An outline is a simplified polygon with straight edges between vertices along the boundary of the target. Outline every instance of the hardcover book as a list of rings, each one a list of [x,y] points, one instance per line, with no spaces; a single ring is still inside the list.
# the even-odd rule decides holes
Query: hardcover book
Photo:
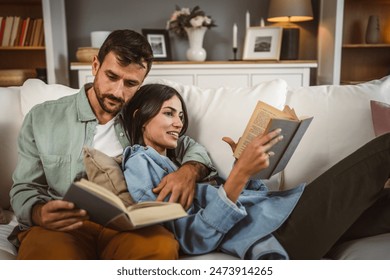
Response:
[[[81,181],[73,182],[63,199],[74,203],[79,208],[86,210],[91,221],[95,222],[107,227],[120,231],[124,231],[131,230],[183,217],[187,215],[182,206],[178,203],[161,202],[153,201],[137,203],[127,207],[123,204],[122,200],[113,193],[99,185],[85,179],[81,179]]]
[[[234,156],[238,159],[245,148],[252,140],[255,137],[261,134],[265,134],[278,128],[282,129],[283,140],[274,145],[270,150],[274,152],[274,156],[270,157],[270,163],[268,168],[262,170],[254,177],[261,179],[268,179],[273,175],[283,170],[289,161],[310,124],[313,118],[314,117],[307,117],[300,119],[297,117],[294,110],[287,106],[286,105],[282,111],[266,103],[259,101],[247,125],[243,134],[238,143],[234,153]]]

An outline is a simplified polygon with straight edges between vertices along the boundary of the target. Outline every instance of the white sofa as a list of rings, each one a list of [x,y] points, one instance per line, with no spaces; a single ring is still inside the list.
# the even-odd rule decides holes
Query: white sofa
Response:
[[[288,89],[286,83],[280,79],[259,84],[251,88],[216,88],[204,89],[163,80],[150,80],[146,82],[159,82],[168,84],[178,89],[186,100],[190,116],[190,127],[187,133],[207,148],[222,177],[226,177],[233,162],[230,147],[220,139],[224,136],[229,136],[236,140],[240,137],[257,100],[262,100],[280,108],[287,104],[294,108],[299,116],[315,116],[312,123],[284,172],[273,177],[269,183],[272,188],[287,189],[301,182],[309,182],[339,160],[374,137],[369,100],[375,100],[390,103],[390,78],[385,78],[358,85],[328,86],[316,86]],[[6,238],[12,229],[17,223],[9,206],[9,191],[12,184],[12,172],[17,161],[16,140],[23,117],[33,105],[49,99],[55,99],[64,95],[74,93],[78,90],[60,85],[47,85],[38,80],[30,79],[21,87],[0,88],[0,150],[2,157],[0,164],[0,205],[5,216],[12,221],[8,224],[0,224],[0,259],[14,259],[17,252]],[[339,259],[390,259],[390,233],[346,243],[334,249],[330,258]],[[228,259],[233,257],[218,253],[195,257],[199,259]],[[183,259],[194,258],[183,256]]]

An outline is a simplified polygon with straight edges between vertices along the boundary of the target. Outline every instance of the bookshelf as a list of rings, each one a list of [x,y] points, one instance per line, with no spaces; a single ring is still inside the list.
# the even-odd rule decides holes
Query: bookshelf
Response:
[[[5,17],[10,16],[24,18],[39,19],[43,19],[43,23],[42,27],[44,36],[40,43],[33,46],[0,46],[0,70],[3,75],[7,75],[7,70],[24,69],[31,71],[34,70],[42,74],[42,69],[46,69],[46,81],[49,83],[57,83],[69,85],[68,62],[65,13],[64,0],[0,0],[0,17]]]
[[[322,0],[320,9],[321,11],[321,18],[319,27],[318,48],[319,46],[318,55],[319,64],[318,71],[318,84],[355,84],[383,77],[390,74],[390,1],[386,0],[336,0],[328,1]],[[365,36],[368,19],[370,15],[378,15],[380,20],[380,41],[375,44],[369,44],[365,43]]]

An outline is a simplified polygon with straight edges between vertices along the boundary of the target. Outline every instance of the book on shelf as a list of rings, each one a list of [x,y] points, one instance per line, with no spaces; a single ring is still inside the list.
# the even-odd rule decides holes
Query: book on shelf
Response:
[[[14,17],[12,16],[8,16],[6,17],[5,18],[5,23],[3,36],[2,43],[1,45],[5,47],[10,46],[10,42],[12,29],[13,27]]]
[[[0,46],[2,46],[2,42],[3,38],[5,25],[6,19],[5,17],[0,16]]]
[[[284,169],[291,158],[311,122],[313,117],[298,118],[294,110],[287,106],[286,105],[282,111],[264,102],[259,101],[256,106],[243,134],[238,143],[233,156],[238,159],[245,148],[252,140],[255,137],[261,134],[265,134],[279,128],[282,129],[283,140],[274,145],[271,150],[275,154],[269,158],[269,166],[256,174],[255,178],[264,179],[268,179],[273,175],[280,172]]]
[[[23,19],[23,21],[20,34],[19,37],[18,46],[24,46],[24,44],[26,36],[29,23],[30,19],[28,16],[27,18]]]
[[[30,45],[35,46],[40,46],[39,43],[39,39],[41,35],[43,32],[43,19],[41,18],[37,18],[36,21],[36,25],[33,37],[32,44]]]
[[[9,46],[16,46],[15,43],[18,33],[20,33],[21,24],[22,22],[21,17],[17,16],[14,17],[13,26],[11,32]]]
[[[142,202],[134,204],[128,207],[125,206],[120,198],[110,191],[99,185],[85,179],[79,181],[73,182],[63,199],[74,203],[78,208],[86,210],[91,221],[95,222],[107,227],[120,231],[134,230],[135,229],[172,220],[186,216],[187,214],[181,205],[177,203],[162,202],[154,201]]]

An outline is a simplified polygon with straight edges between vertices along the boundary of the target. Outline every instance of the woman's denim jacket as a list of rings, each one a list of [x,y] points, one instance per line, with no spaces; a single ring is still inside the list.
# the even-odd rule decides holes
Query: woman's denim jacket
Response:
[[[182,252],[186,254],[204,254],[218,249],[242,258],[259,259],[288,259],[288,254],[272,234],[288,217],[295,206],[304,188],[303,184],[291,190],[278,192],[270,192],[261,180],[249,181],[235,204],[228,199],[222,185],[218,187],[207,184],[197,184],[193,205],[187,210],[189,216],[172,221],[163,224],[174,233],[180,245]],[[173,172],[178,168],[167,157],[159,155],[153,148],[136,145],[125,149],[123,164],[124,174],[129,192],[136,202],[156,200],[156,194],[151,191],[157,186],[163,177],[169,173]]]

